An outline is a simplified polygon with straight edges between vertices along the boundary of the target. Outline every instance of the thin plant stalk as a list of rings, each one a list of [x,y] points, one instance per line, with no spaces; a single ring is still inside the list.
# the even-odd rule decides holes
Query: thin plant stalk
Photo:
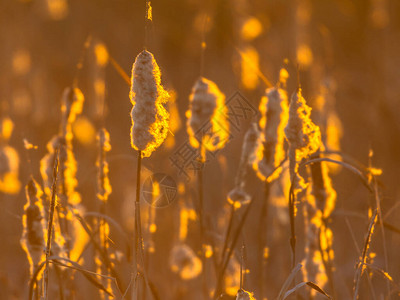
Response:
[[[361,278],[365,269],[365,265],[367,260],[367,256],[371,241],[373,232],[377,221],[378,215],[377,209],[376,208],[370,220],[370,222],[366,238],[365,239],[364,246],[361,254],[360,259],[357,265],[354,282],[354,286],[353,290],[354,290],[353,300],[357,300],[358,298],[359,286],[360,286]]]
[[[221,255],[220,266],[222,266],[225,259],[225,255],[228,245],[230,233],[231,233],[232,229],[233,222],[235,209],[234,205],[231,205],[231,209],[230,213],[228,226],[227,229],[225,236],[223,248]]]
[[[268,224],[269,199],[270,190],[269,187],[269,182],[265,180],[264,187],[264,199],[261,210],[260,222],[259,231],[261,243],[260,246],[261,261],[260,288],[260,299],[263,299],[264,295],[264,289],[265,275],[266,263],[267,259],[264,252],[266,247],[267,240]]]
[[[221,264],[221,268],[218,270],[219,272],[218,274],[216,287],[214,295],[214,299],[218,299],[220,293],[222,292],[223,288],[223,280],[225,272],[229,262],[230,258],[231,257],[238,239],[248,215],[254,201],[252,196],[252,198],[250,202],[247,206],[245,212],[244,212],[242,217],[235,232],[234,233],[232,241],[229,248],[228,247],[228,252],[225,259]]]
[[[197,173],[198,195],[199,199],[198,210],[200,230],[201,253],[201,257],[203,268],[203,286],[204,296],[207,297],[208,293],[207,289],[207,285],[206,264],[207,262],[204,251],[205,239],[205,234],[204,211],[204,195],[203,188],[204,190],[203,179],[203,175],[204,161],[206,160],[203,141],[201,139],[200,144],[200,157],[198,175]]]
[[[146,288],[149,289],[150,294],[152,294],[147,278],[146,269],[145,271],[144,262],[143,237],[141,225],[140,202],[140,195],[141,189],[140,191],[141,169],[142,155],[142,151],[138,150],[137,167],[137,176],[136,189],[135,212],[135,220],[136,218],[135,227],[135,252],[136,266],[134,274],[136,273],[136,275],[141,272],[143,273],[143,277]],[[135,279],[135,289],[139,288]],[[138,250],[139,252],[139,260],[138,257]]]
[[[50,255],[51,245],[52,230],[53,226],[55,206],[56,206],[56,194],[57,190],[56,190],[58,167],[59,161],[58,159],[59,149],[57,149],[54,158],[53,171],[53,175],[52,194],[49,213],[49,217],[47,233],[47,242],[46,249],[45,258],[44,283],[44,299],[47,300],[48,296],[48,267],[49,263],[48,259]]]

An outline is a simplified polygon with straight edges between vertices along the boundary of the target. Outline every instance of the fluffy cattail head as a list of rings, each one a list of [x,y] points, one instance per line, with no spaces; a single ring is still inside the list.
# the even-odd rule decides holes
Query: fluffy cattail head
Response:
[[[53,179],[53,169],[54,157],[56,149],[59,147],[60,143],[60,139],[61,139],[59,135],[56,135],[52,137],[52,139],[47,143],[46,147],[48,151],[48,153],[41,159],[40,164],[40,172],[43,180],[44,190],[45,194],[49,197],[50,197],[51,191],[51,187]]]
[[[0,146],[0,192],[11,194],[15,194],[19,192],[21,184],[18,178],[19,168],[19,157],[17,151],[13,148],[9,146],[5,145],[6,146]]]
[[[250,127],[246,133],[244,138],[244,142],[242,148],[241,159],[241,163],[248,165],[252,165],[257,159],[257,150],[260,146],[262,141],[262,137],[259,129],[258,128],[256,123],[252,123]]]
[[[263,147],[259,149],[259,160],[254,164],[254,168],[256,171],[259,178],[263,180],[271,181],[279,176],[281,172],[281,169],[276,169],[285,158],[284,145],[284,127],[286,126],[288,119],[288,108],[286,92],[282,89],[276,87],[267,89],[265,96],[262,97],[259,109],[261,113],[261,118],[259,122],[263,143]]]
[[[247,173],[247,168],[253,164],[257,159],[257,152],[261,145],[260,132],[258,128],[256,123],[252,123],[245,135],[243,144],[242,149],[241,158],[238,171],[236,175],[235,182],[235,188],[228,193],[228,202],[236,208],[238,208],[245,204],[249,203],[251,199],[250,195],[244,190],[246,173]]]
[[[108,198],[112,191],[108,175],[109,171],[108,163],[105,158],[107,152],[111,151],[110,137],[109,132],[105,128],[101,128],[98,133],[97,138],[99,146],[99,155],[97,160],[96,165],[98,169],[98,183],[97,181],[98,188],[97,197],[102,201],[107,202]]]
[[[167,135],[169,127],[169,114],[165,107],[169,97],[168,93],[161,84],[161,72],[152,54],[145,50],[137,56],[132,68],[132,79],[130,97],[133,108],[131,112],[132,121],[131,134],[131,145],[134,149],[142,151],[144,157],[149,157],[163,142]]]
[[[72,140],[71,124],[75,121],[76,117],[82,112],[84,98],[83,94],[79,88],[66,87],[63,93],[61,110],[62,114],[62,135],[68,140]]]
[[[32,177],[25,188],[27,201],[24,207],[23,224],[23,232],[21,240],[21,244],[27,255],[30,265],[31,276],[32,275],[36,266],[44,259],[45,239],[45,230],[44,213],[41,196],[43,194],[40,187]]]
[[[291,100],[289,108],[289,118],[288,123],[285,129],[285,134],[289,144],[289,170],[291,178],[293,178],[295,185],[295,193],[299,192],[306,187],[303,178],[298,173],[298,162],[319,150],[322,144],[320,130],[310,119],[311,109],[306,103],[301,93],[301,88],[295,93],[293,94]]]
[[[173,247],[170,256],[170,266],[173,272],[178,273],[182,280],[188,280],[196,278],[202,271],[202,263],[199,257],[197,257],[193,250],[185,244],[178,244]]]
[[[11,136],[13,129],[14,125],[10,118],[6,117],[5,117],[0,120],[0,142],[7,142]]]
[[[7,145],[7,143],[12,134],[13,129],[14,125],[12,121],[8,117],[0,118],[0,192],[11,194],[15,194],[19,192],[20,188],[20,183],[18,178],[19,168],[19,157],[17,151],[13,148]]]
[[[190,102],[189,109],[186,113],[187,121],[187,131],[189,135],[191,145],[195,148],[199,148],[201,142],[207,151],[214,151],[223,148],[228,139],[229,133],[229,124],[226,119],[227,112],[224,104],[225,102],[225,96],[219,89],[215,83],[205,78],[201,77],[196,82],[192,90],[190,97]]]
[[[237,294],[236,296],[236,300],[256,300],[253,295],[253,293],[247,291],[242,289],[240,289]]]
[[[11,171],[11,164],[10,157],[8,149],[9,147],[5,146],[7,147],[1,147],[0,150],[0,180],[4,179],[5,175]]]
[[[306,103],[301,93],[301,88],[298,92],[293,94],[291,100],[289,108],[289,118],[288,123],[284,131],[290,146],[296,150],[296,160],[298,161],[310,155],[318,150],[321,145],[321,136],[319,127],[312,122],[310,117],[311,113],[311,108]]]
[[[235,180],[235,187],[243,187],[245,182],[245,178],[247,171],[247,167],[254,165],[255,162],[260,159],[260,150],[262,147],[262,143],[260,131],[255,123],[252,123],[245,135],[244,140],[242,147],[241,157],[238,171]]]

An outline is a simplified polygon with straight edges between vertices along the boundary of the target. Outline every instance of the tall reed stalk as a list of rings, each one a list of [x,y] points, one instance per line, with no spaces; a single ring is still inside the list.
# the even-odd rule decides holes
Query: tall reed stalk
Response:
[[[45,260],[44,281],[44,299],[47,300],[48,298],[48,287],[49,259],[51,248],[52,235],[54,215],[55,208],[56,204],[57,192],[57,178],[59,162],[59,149],[57,149],[55,153],[53,167],[53,182],[52,187],[50,207],[49,212],[49,216],[47,232],[47,240],[45,256]]]

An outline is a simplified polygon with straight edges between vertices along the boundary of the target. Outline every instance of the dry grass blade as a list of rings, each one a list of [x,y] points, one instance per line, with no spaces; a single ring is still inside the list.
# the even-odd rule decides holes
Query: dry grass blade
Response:
[[[361,171],[356,167],[348,163],[331,159],[329,158],[313,158],[315,159],[311,159],[304,162],[299,165],[299,168],[313,163],[320,162],[328,162],[340,165],[345,168],[357,175],[360,178],[362,182],[370,192],[374,192],[373,191],[372,187],[368,184],[368,180],[362,171]]]
[[[104,286],[91,276],[98,276],[112,280],[114,280],[114,277],[107,276],[90,271],[83,268],[77,263],[66,258],[59,257],[55,256],[51,256],[45,261],[38,265],[37,269],[33,275],[29,285],[29,299],[32,299],[33,295],[34,286],[36,283],[36,279],[41,270],[50,262],[56,265],[76,270],[80,272],[86,278],[96,287],[102,290],[110,296],[114,297],[114,295],[107,290]],[[65,261],[71,264],[72,266],[67,265],[59,261]]]
[[[231,256],[233,252],[239,236],[241,232],[243,226],[246,220],[251,207],[254,201],[255,200],[251,200],[246,209],[239,223],[236,231],[234,234],[233,239],[228,252],[226,255],[221,268],[220,268],[215,291],[214,296],[215,299],[218,299],[220,292],[221,294],[222,285],[224,274],[229,262]],[[224,254],[221,255],[224,256]]]
[[[238,48],[235,45],[234,48],[240,56],[250,67],[265,84],[268,88],[274,87],[270,80],[262,73],[258,67],[254,65],[252,61]]]
[[[111,62],[112,65],[117,72],[126,83],[130,86],[131,84],[129,75],[124,71],[122,67],[118,64],[114,58],[110,56],[109,58]]]
[[[114,297],[114,295],[105,287],[99,282],[95,279],[94,280],[93,276],[98,276],[112,280],[114,280],[114,277],[112,277],[100,274],[87,270],[83,268],[77,263],[68,259],[59,257],[56,259],[52,259],[51,262],[60,266],[67,268],[73,269],[78,271],[86,278],[96,287],[103,291],[110,296]],[[59,262],[59,260],[63,260],[71,264],[72,266]]]
[[[118,223],[118,222],[109,216],[107,215],[96,212],[87,212],[83,215],[85,215],[85,217],[95,217],[104,219],[118,231],[124,239],[126,243],[127,254],[127,258],[129,258],[131,254],[131,248],[129,238],[123,229]]]
[[[332,299],[329,295],[322,290],[319,286],[312,282],[304,282],[297,284],[295,287],[290,290],[286,292],[282,299],[283,300],[287,298],[287,297],[301,288],[306,285],[317,291],[319,293],[323,295],[329,299]]]
[[[228,224],[227,229],[224,240],[223,251],[222,249],[221,256],[220,265],[221,267],[225,259],[225,255],[227,247],[228,247],[229,237],[232,230],[232,228],[234,216],[235,209],[233,205],[232,204],[231,209]]]
[[[295,176],[291,179],[291,184],[289,194],[289,200],[288,204],[289,208],[290,230],[290,243],[292,254],[292,267],[294,267],[296,259],[296,254],[295,256],[296,250],[296,243],[295,222],[295,202],[294,183],[293,185]]]
[[[90,241],[99,253],[103,262],[106,264],[107,268],[109,268],[111,275],[116,278],[117,285],[120,290],[123,290],[124,285],[121,279],[115,270],[115,269],[108,256],[105,252],[102,246],[96,241],[95,236],[90,228],[83,218],[76,212],[76,211],[72,210],[71,211],[74,217],[78,220],[82,227],[89,237]]]
[[[394,281],[391,275],[383,270],[382,269],[370,264],[365,264],[368,268],[374,271],[379,274],[396,288],[399,293],[400,289],[400,286],[395,282]]]
[[[303,266],[299,263],[298,265],[294,267],[288,277],[284,283],[276,300],[282,300],[285,298],[283,298],[290,285],[294,279],[295,277],[302,267]]]
[[[370,220],[370,222],[367,235],[365,241],[361,256],[360,255],[360,260],[358,263],[354,281],[354,294],[353,298],[354,300],[358,299],[358,295],[359,287],[362,275],[365,268],[369,246],[371,241],[374,228],[376,224],[378,214],[376,208]]]
[[[372,193],[374,191],[368,183],[367,179],[362,172],[356,167],[348,163],[343,162],[327,158],[315,158],[306,161],[300,164],[299,165],[299,169],[307,165],[314,163],[327,162],[331,163],[338,164],[349,170],[360,178],[365,187]],[[292,267],[295,263],[296,238],[295,227],[295,195],[294,190],[295,188],[293,183],[294,177],[293,177],[291,183],[289,195],[289,213],[291,233],[290,242],[292,253]]]
[[[387,245],[386,241],[385,232],[383,221],[383,216],[381,208],[381,199],[380,192],[378,188],[377,180],[375,176],[372,176],[372,180],[374,189],[374,194],[376,202],[376,206],[378,217],[378,224],[380,224],[380,226],[382,237],[384,255],[385,269],[388,270],[389,268],[388,260]],[[389,296],[390,294],[390,285],[388,281],[387,286]],[[390,295],[389,298],[390,300]]]
[[[384,227],[389,230],[395,233],[400,234],[400,229],[386,222],[383,222]]]

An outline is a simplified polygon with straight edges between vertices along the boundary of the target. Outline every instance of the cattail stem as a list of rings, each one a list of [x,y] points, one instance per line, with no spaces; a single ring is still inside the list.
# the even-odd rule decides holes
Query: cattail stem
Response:
[[[58,148],[55,153],[54,159],[53,170],[53,178],[51,203],[50,204],[49,219],[47,233],[47,243],[45,256],[45,260],[46,264],[45,263],[44,278],[44,299],[47,300],[48,292],[48,266],[49,264],[48,259],[50,255],[51,245],[52,231],[53,225],[54,215],[56,200],[56,191],[57,177],[59,160],[58,156],[59,152]]]
[[[264,199],[261,210],[260,223],[259,229],[260,239],[261,242],[259,251],[260,251],[261,260],[262,264],[261,263],[260,285],[260,299],[264,299],[264,292],[265,272],[267,260],[264,253],[266,246],[267,242],[268,224],[269,201],[270,190],[269,187],[269,182],[265,181],[264,186]]]
[[[205,17],[202,30],[201,39],[201,44],[200,63],[200,76],[203,77],[204,73],[205,54],[206,45],[205,38],[205,34],[208,21],[208,16],[205,16]]]
[[[223,263],[225,260],[225,253],[227,249],[229,240],[229,237],[232,230],[233,221],[235,209],[234,205],[231,205],[231,208],[229,220],[227,230],[225,236],[223,249],[221,253],[221,256],[220,267],[222,267]]]
[[[240,272],[239,289],[242,290],[243,286],[243,272],[244,256],[244,242],[242,245],[241,251],[241,255]]]
[[[203,284],[204,296],[207,297],[208,295],[207,287],[206,264],[206,259],[204,251],[205,239],[204,215],[204,210],[203,177],[203,171],[205,158],[204,151],[204,145],[202,141],[200,143],[200,154],[201,156],[199,162],[199,168],[197,176],[198,182],[198,196],[199,198],[198,211],[200,230],[201,253],[201,257],[203,268]]]
[[[135,226],[135,246],[136,252],[135,250],[136,268],[136,272],[134,272],[136,278],[138,278],[139,271],[143,272],[143,276],[145,283],[146,287],[149,288],[147,278],[146,271],[144,267],[144,261],[143,240],[141,224],[140,203],[140,193],[141,169],[142,155],[142,151],[138,150],[137,169],[137,180],[136,189],[135,212],[135,217],[136,221]],[[134,285],[138,288],[136,284]],[[142,266],[142,268],[139,267]]]
[[[141,170],[141,152],[139,149],[137,159],[136,189],[135,208],[135,243],[134,247],[135,251],[134,259],[136,260],[136,274],[137,273],[139,269],[139,265],[137,251],[138,253],[138,248],[141,247],[141,230],[138,230],[141,228],[140,209],[140,192]],[[139,251],[140,253],[140,248]]]
[[[146,4],[145,13],[145,20],[144,45],[144,50],[147,50],[149,42],[150,34],[149,35],[150,28],[152,21],[152,9],[150,0],[145,0],[145,6]]]
[[[225,259],[222,263],[218,274],[215,292],[214,293],[214,299],[219,299],[220,294],[223,290],[224,286],[223,285],[223,281],[224,275],[230,259],[234,250],[236,243],[241,232],[248,215],[253,203],[253,199],[252,198],[249,204],[243,214],[242,218],[241,218],[236,230],[234,233],[232,241]]]

